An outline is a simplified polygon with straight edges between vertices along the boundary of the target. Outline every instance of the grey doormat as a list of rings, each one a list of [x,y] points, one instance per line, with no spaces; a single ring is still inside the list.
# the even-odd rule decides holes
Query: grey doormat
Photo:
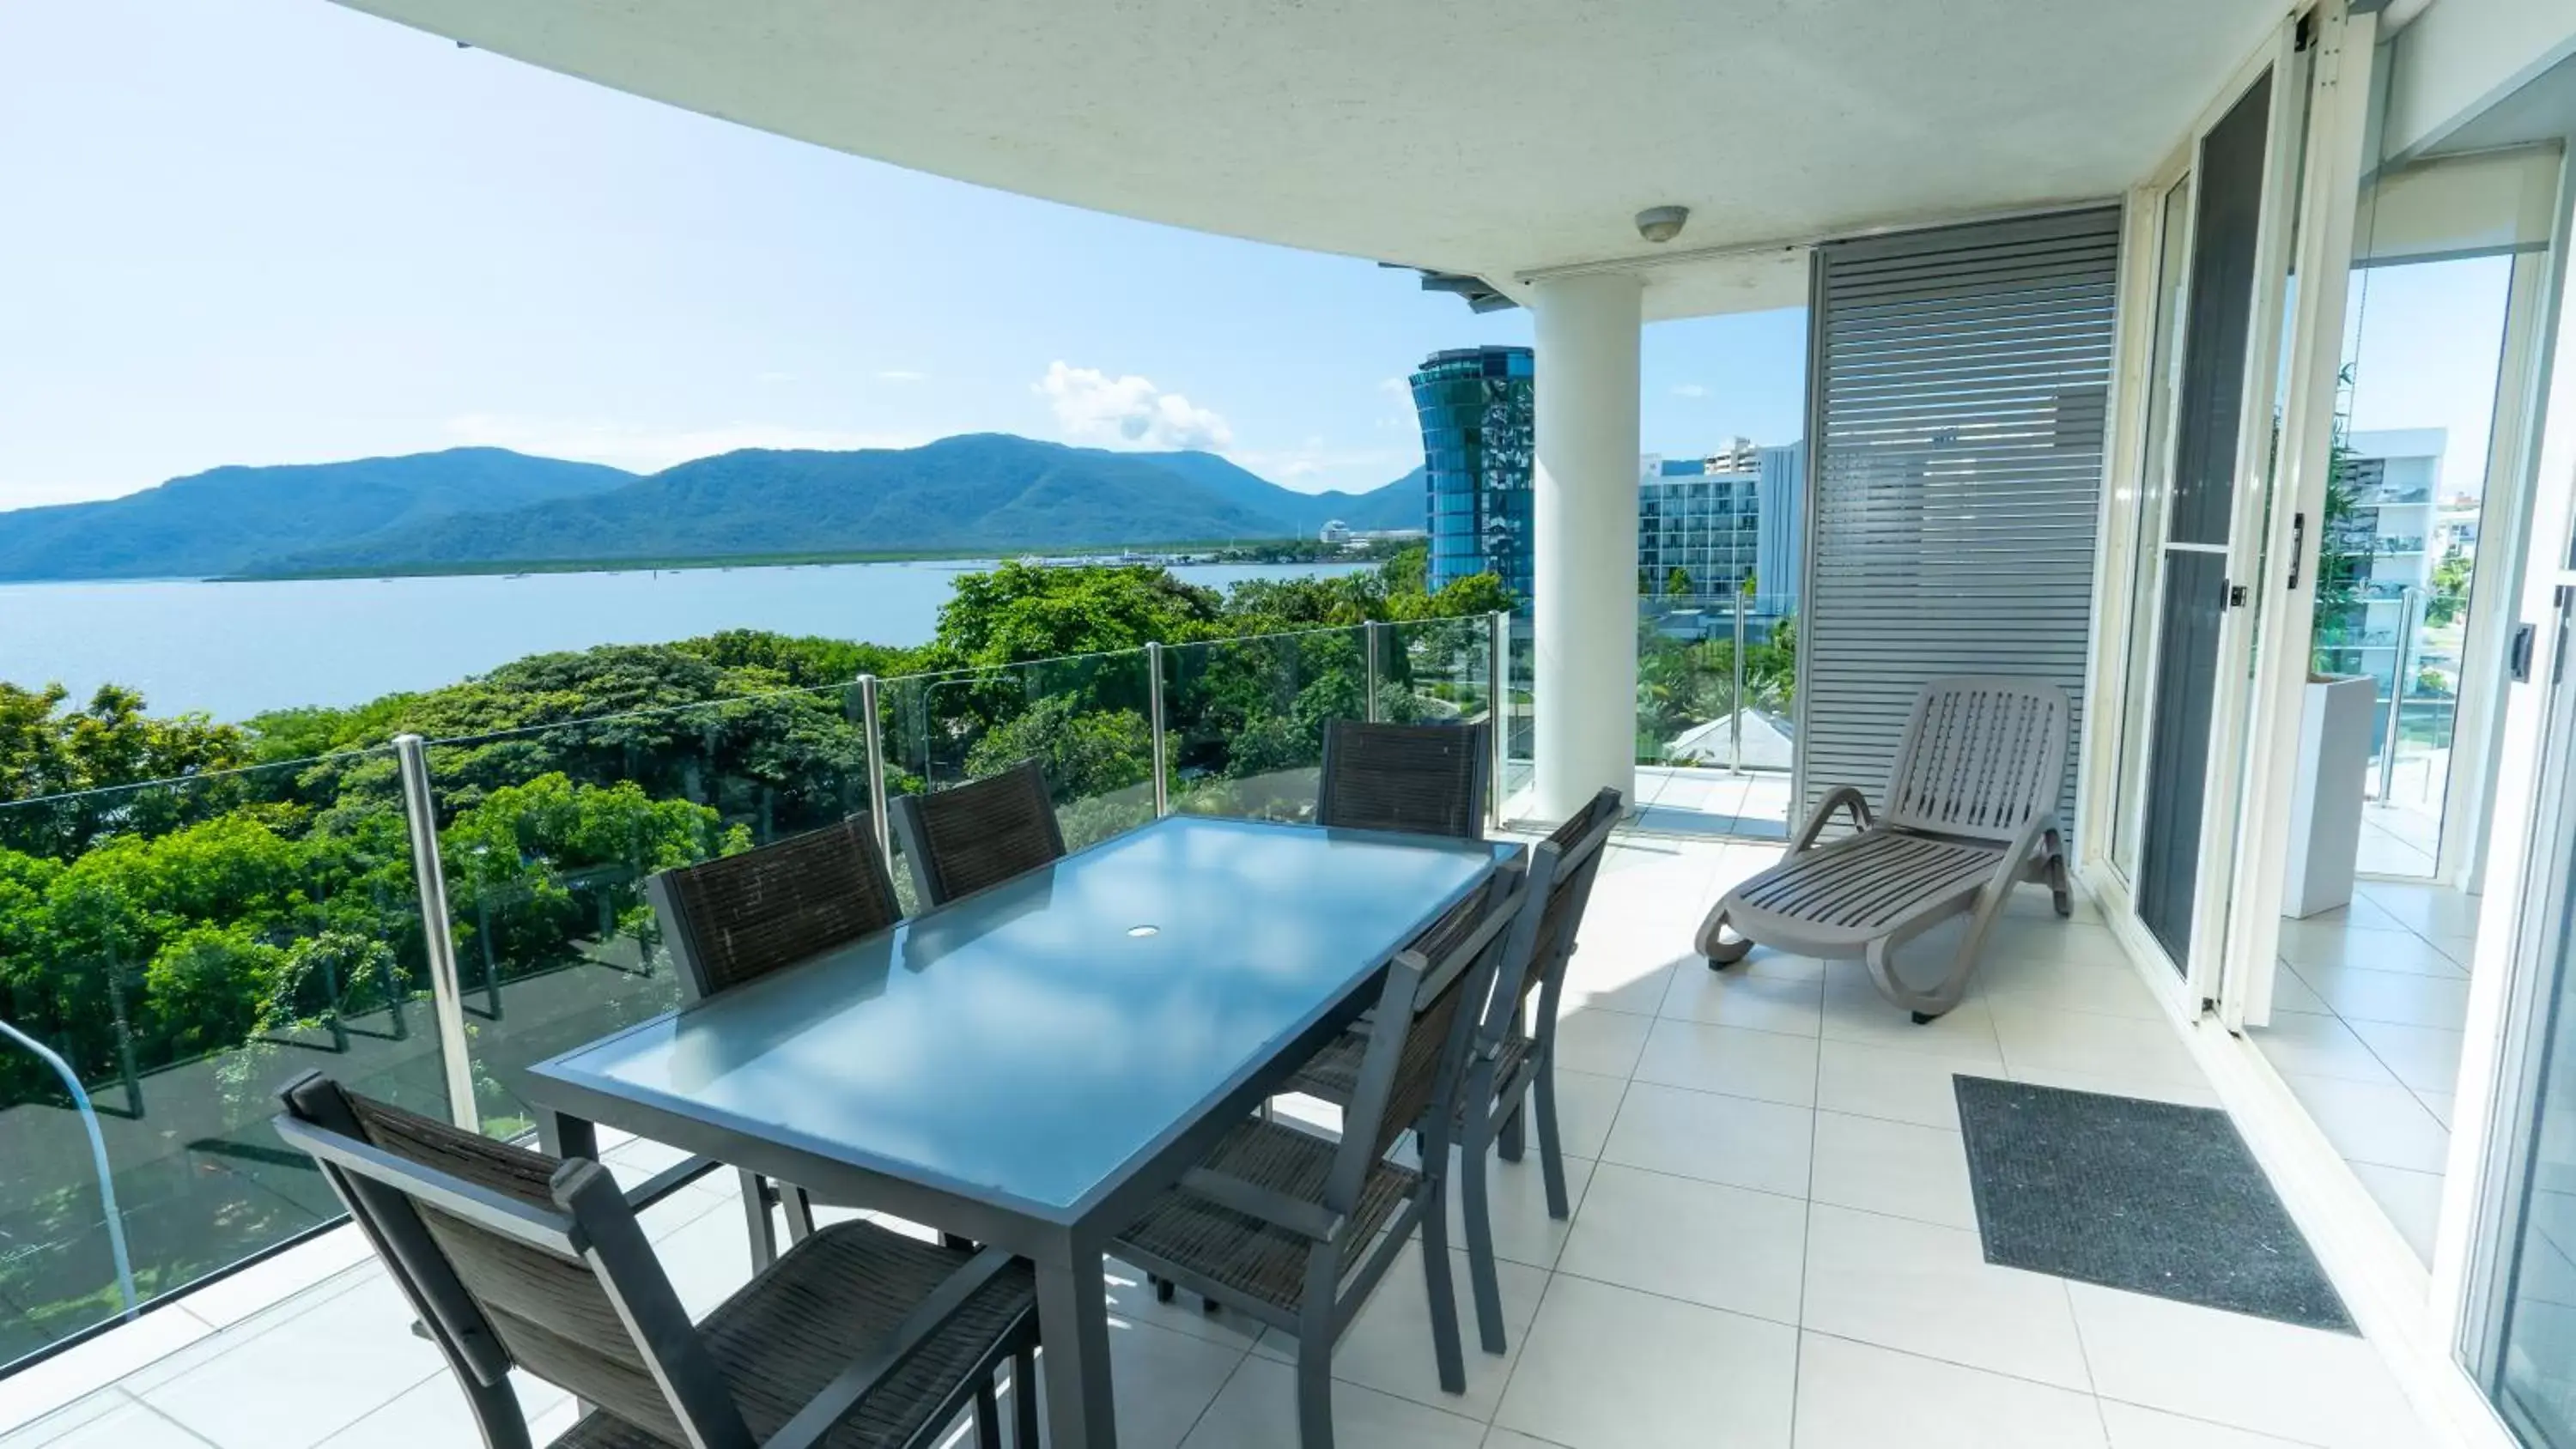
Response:
[[[2322,1329],[2355,1332],[2347,1310],[2227,1115],[2222,1111],[1958,1075],[1954,1079],[1985,1257],[1989,1262]]]

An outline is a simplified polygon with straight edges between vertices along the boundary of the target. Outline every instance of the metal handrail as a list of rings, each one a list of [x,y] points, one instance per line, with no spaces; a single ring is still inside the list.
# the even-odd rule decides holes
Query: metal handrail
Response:
[[[425,740],[417,734],[404,734],[395,739],[432,991],[433,1017],[453,1124],[466,1131],[480,1131],[479,1107],[475,1098],[451,919],[440,855]]]
[[[127,1243],[112,1181],[112,1171],[94,1106],[82,1083],[61,1056],[5,1020],[0,1020],[1,1033],[45,1062],[63,1083],[82,1119],[91,1150],[124,1311],[122,1316],[131,1321],[140,1309]]]

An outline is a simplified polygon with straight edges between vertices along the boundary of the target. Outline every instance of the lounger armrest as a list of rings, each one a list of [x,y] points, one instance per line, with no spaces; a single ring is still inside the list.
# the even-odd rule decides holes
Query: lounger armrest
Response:
[[[884,1380],[1014,1261],[1011,1254],[989,1246],[956,1271],[904,1318],[886,1343],[867,1356],[856,1361],[826,1385],[764,1445],[764,1449],[815,1449]]]
[[[2057,827],[2052,815],[2040,814],[2028,820],[1998,861],[1981,894],[1998,898],[2007,897],[2025,877],[2031,858],[2045,835]]]
[[[1865,831],[1873,827],[1875,821],[1865,795],[1857,786],[1836,786],[1824,796],[1802,826],[1789,848],[1788,855],[1795,856],[1810,848],[1837,808],[1849,809],[1857,828]]]

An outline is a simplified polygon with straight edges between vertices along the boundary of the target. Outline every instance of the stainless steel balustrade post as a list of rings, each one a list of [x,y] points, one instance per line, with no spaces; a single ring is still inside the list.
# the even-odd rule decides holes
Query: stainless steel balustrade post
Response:
[[[1740,776],[1745,773],[1743,757],[1743,731],[1746,633],[1746,598],[1740,587],[1736,592],[1734,606],[1732,713],[1731,740],[1731,773]]]
[[[1499,830],[1505,824],[1509,763],[1511,756],[1511,711],[1509,667],[1511,614],[1507,611],[1495,611],[1488,619],[1488,663],[1490,746],[1492,751],[1489,810],[1491,827]]]
[[[1364,718],[1373,723],[1381,719],[1380,691],[1381,685],[1380,642],[1380,623],[1373,619],[1363,623],[1365,697]]]
[[[93,1103],[80,1080],[60,1055],[1,1019],[0,1033],[42,1060],[64,1085],[85,1128],[101,1193],[103,1213],[123,1308],[122,1317],[131,1321],[139,1311],[139,1300],[131,1268],[127,1242],[113,1185],[111,1166]]]
[[[453,1124],[468,1131],[480,1131],[449,908],[440,856],[424,739],[408,732],[394,739],[423,922],[424,941],[431,982],[434,1023]]]
[[[1170,813],[1168,785],[1166,729],[1164,690],[1163,646],[1157,641],[1145,645],[1149,677],[1149,721],[1152,753],[1153,797],[1156,817],[1160,818]]]
[[[881,733],[880,680],[872,673],[862,673],[857,679],[865,738],[868,797],[871,825],[881,856],[890,862],[891,856],[885,764]]]
[[[2401,590],[2398,629],[2394,638],[2390,700],[2379,769],[2377,798],[2384,806],[2391,799],[2400,737],[2402,710],[2411,650],[2414,641],[2419,590],[2410,584]]]

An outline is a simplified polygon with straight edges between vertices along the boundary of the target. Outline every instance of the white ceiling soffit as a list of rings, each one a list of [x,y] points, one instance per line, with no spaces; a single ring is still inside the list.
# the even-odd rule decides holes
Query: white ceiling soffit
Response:
[[[2155,167],[2280,15],[2262,0],[1950,0],[1942,5],[1826,0],[1005,0],[945,5],[836,0],[345,0],[341,2],[501,54],[777,133],[933,173],[1155,222],[1497,280],[1557,266],[1652,254],[1630,219],[1651,204],[1692,209],[1678,248],[1740,245],[2117,195]],[[1780,304],[1777,266],[1723,258],[1649,272],[1650,317]]]

